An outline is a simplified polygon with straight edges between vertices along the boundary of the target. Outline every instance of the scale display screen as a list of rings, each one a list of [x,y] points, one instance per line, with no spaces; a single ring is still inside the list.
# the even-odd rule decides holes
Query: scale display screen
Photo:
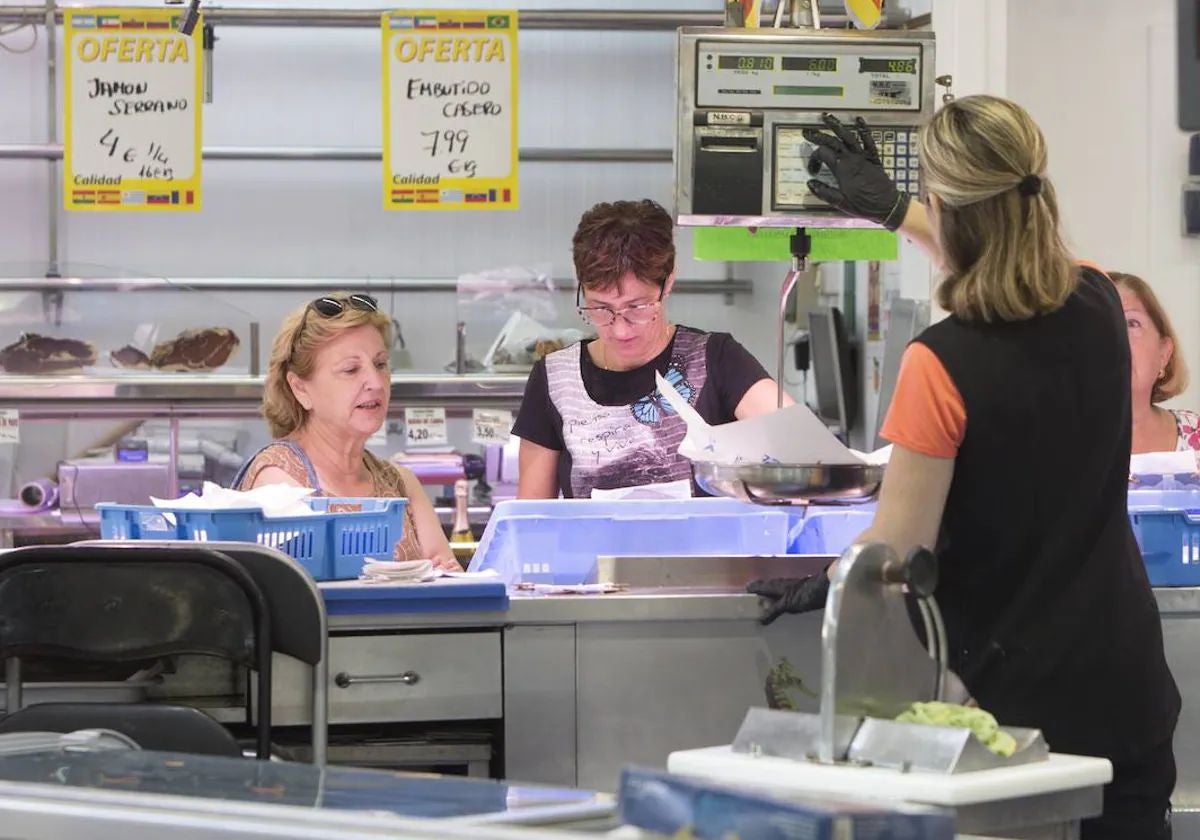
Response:
[[[893,59],[859,58],[859,73],[909,74],[916,75],[918,65],[916,59]]]
[[[769,56],[721,55],[718,59],[718,68],[722,70],[766,71],[775,70],[775,57]]]
[[[920,43],[844,43],[833,44],[770,42],[753,43],[715,40],[696,43],[696,106],[703,108],[811,110],[897,110],[920,111],[924,55]]]
[[[786,71],[821,73],[838,72],[838,59],[834,57],[809,57],[783,56],[781,60],[782,69]]]

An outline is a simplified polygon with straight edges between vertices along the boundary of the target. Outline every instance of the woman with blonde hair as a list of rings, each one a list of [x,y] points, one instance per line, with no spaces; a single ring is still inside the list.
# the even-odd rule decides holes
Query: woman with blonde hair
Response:
[[[460,571],[433,507],[412,472],[382,460],[366,449],[366,442],[386,420],[390,395],[389,351],[391,343],[391,322],[370,295],[341,293],[318,298],[287,316],[273,343],[262,408],[274,441],[260,450],[241,469],[231,485],[236,489],[248,489],[273,483],[313,488],[320,495],[346,497],[407,497],[404,535],[394,548],[396,560],[430,559],[440,568]]]
[[[1105,791],[1102,817],[1083,822],[1083,840],[1169,838],[1169,798],[1176,780],[1172,740],[1181,700],[1165,659],[1160,619],[1125,507],[1131,431],[1129,344],[1118,292],[1101,270],[1077,262],[1063,244],[1044,138],[1031,117],[1013,101],[973,95],[945,105],[919,133],[926,206],[898,189],[887,176],[865,123],[851,128],[826,115],[827,131],[809,130],[805,136],[817,146],[809,171],[827,167],[837,185],[809,181],[810,190],[833,207],[899,231],[926,248],[945,272],[936,299],[950,316],[924,331],[906,350],[882,434],[894,443],[873,523],[859,541],[887,543],[903,556],[918,546],[932,546],[939,561],[938,599],[948,632],[951,667],[977,702],[1005,725],[1040,728],[1054,751],[1108,757],[1115,778]],[[822,576],[784,588],[774,609],[800,611],[822,607],[829,580]]]
[[[1110,272],[1109,276],[1117,286],[1124,311],[1131,351],[1132,453],[1200,450],[1200,417],[1193,411],[1163,409],[1159,404],[1179,395],[1186,389],[1188,381],[1187,367],[1178,350],[1178,337],[1164,309],[1148,283],[1138,276],[1126,273]]]

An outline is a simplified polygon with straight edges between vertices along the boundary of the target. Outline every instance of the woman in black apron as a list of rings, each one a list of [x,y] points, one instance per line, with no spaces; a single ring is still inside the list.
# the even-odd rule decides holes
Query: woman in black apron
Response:
[[[935,545],[942,577],[937,593],[949,636],[950,663],[977,702],[1005,725],[1039,727],[1056,752],[1107,757],[1114,765],[1114,780],[1105,790],[1103,816],[1083,823],[1083,840],[1159,840],[1170,836],[1169,799],[1176,779],[1172,740],[1181,700],[1165,659],[1160,619],[1127,515],[1126,495],[1131,439],[1129,343],[1118,292],[1102,271],[1076,262],[1061,241],[1055,192],[1045,175],[1047,156],[1042,133],[1024,109],[1004,99],[974,95],[947,104],[919,134],[927,208],[896,188],[885,173],[865,124],[850,129],[827,115],[828,132],[806,132],[817,148],[809,172],[827,168],[837,186],[811,180],[815,195],[848,214],[872,220],[925,246],[946,274],[936,299],[951,315],[921,334],[906,351],[882,435],[894,443],[873,525],[859,540],[887,543],[904,555],[917,545]],[[822,607],[828,579],[823,576],[787,586],[755,587],[775,599],[773,613]]]

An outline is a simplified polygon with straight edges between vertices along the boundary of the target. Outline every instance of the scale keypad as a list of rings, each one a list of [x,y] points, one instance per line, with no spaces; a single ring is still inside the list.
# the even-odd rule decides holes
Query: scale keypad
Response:
[[[899,189],[903,190],[914,196],[919,196],[917,129],[872,129],[871,133],[876,145],[882,164]]]

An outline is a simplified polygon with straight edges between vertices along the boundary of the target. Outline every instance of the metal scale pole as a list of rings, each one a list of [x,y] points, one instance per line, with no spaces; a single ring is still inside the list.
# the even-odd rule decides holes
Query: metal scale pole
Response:
[[[792,257],[792,264],[783,281],[780,298],[777,331],[777,408],[783,408],[785,389],[785,325],[788,300],[798,280],[807,270],[808,257],[811,252],[811,238],[805,228],[798,228],[789,240]]]

